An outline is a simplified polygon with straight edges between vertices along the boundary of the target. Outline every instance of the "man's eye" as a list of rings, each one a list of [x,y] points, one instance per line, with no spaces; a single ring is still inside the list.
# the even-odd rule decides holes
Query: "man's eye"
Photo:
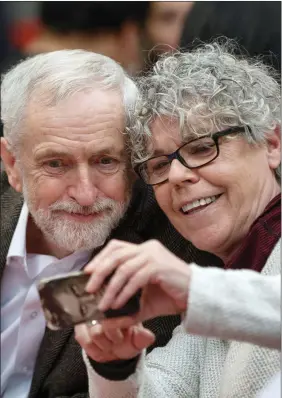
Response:
[[[64,164],[63,163],[61,160],[51,160],[47,162],[46,161],[46,165],[51,168],[59,168],[63,167]]]
[[[115,161],[116,163],[116,160],[112,158],[108,157],[104,157],[100,159],[100,163],[104,165],[110,165],[114,163]]]
[[[60,174],[66,170],[66,166],[67,166],[63,160],[57,159],[53,159],[55,160],[50,160],[45,162],[43,165],[44,169],[49,173],[54,174]]]
[[[96,166],[98,166],[101,172],[104,172],[113,173],[118,170],[120,165],[120,161],[111,157],[105,156],[100,158],[96,161],[95,162]]]

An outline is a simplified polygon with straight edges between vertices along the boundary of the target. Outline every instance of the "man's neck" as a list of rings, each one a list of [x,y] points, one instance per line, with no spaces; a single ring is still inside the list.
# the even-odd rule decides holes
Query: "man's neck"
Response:
[[[65,250],[57,247],[55,244],[49,241],[45,238],[40,230],[36,225],[33,220],[31,216],[29,216],[27,225],[26,240],[26,251],[27,253],[47,255],[55,257],[59,259],[66,257],[72,253]]]

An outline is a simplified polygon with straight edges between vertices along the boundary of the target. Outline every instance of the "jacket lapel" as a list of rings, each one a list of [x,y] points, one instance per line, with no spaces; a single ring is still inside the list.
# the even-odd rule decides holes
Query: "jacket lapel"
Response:
[[[33,377],[29,398],[38,398],[38,393],[46,378],[53,368],[56,361],[64,347],[74,331],[73,327],[61,330],[56,331],[52,331],[46,327],[45,332],[40,348],[37,358],[35,367]],[[93,257],[100,251],[103,246],[102,246],[93,250],[92,257]]]
[[[23,199],[21,194],[17,193],[14,189],[10,187],[7,176],[5,172],[1,172],[1,229],[0,252],[0,280],[2,280],[3,273],[6,263],[6,259],[12,238],[17,224],[23,203]]]
[[[36,362],[30,391],[29,398],[37,398],[39,395],[40,389],[44,382],[46,378],[51,371],[55,362],[71,336],[73,332],[73,328],[69,328],[62,330],[56,331],[52,331],[46,327],[45,332],[38,354]]]
[[[6,173],[2,171],[1,176],[1,230],[0,253],[0,278],[2,278],[6,263],[6,259],[12,238],[18,221],[23,203],[22,195],[15,191],[10,187]],[[41,386],[45,378],[50,371],[54,362],[60,353],[65,344],[72,333],[74,329],[70,328],[62,331],[53,331],[46,329],[40,348],[37,359],[30,393],[30,397],[35,397]]]

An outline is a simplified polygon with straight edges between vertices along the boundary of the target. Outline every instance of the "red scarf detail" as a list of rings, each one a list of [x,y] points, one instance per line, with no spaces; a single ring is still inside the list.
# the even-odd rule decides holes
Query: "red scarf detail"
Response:
[[[229,269],[250,269],[259,272],[262,270],[275,245],[281,237],[281,193],[274,197],[265,209],[261,216],[257,218],[255,222],[252,225],[248,234],[243,243],[235,253],[233,257],[228,261],[224,268]]]

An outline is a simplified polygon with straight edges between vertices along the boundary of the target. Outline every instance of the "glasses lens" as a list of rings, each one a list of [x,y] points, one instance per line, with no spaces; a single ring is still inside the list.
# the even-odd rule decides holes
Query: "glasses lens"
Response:
[[[186,163],[188,167],[198,167],[205,164],[214,159],[217,155],[217,148],[215,143],[213,139],[209,137],[203,137],[188,143],[180,149],[179,153]]]
[[[170,162],[168,158],[164,156],[159,156],[161,157],[157,157],[150,159],[146,162],[141,165],[140,166],[138,170],[142,179],[148,184],[156,184],[165,181],[168,177],[169,170],[170,166]]]

